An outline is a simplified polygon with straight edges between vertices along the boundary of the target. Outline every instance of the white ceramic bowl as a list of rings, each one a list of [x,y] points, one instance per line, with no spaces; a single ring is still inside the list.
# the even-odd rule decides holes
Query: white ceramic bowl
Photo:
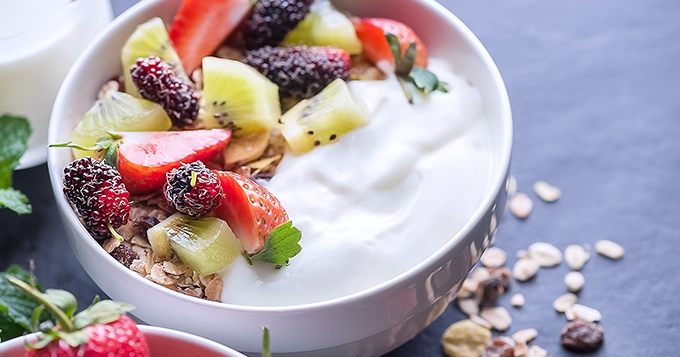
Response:
[[[137,325],[145,336],[151,352],[151,357],[185,357],[190,356],[213,357],[245,357],[244,355],[232,349],[205,338],[179,331],[159,327],[143,325]],[[24,348],[25,342],[34,335],[28,335],[24,337],[20,337],[0,343],[0,356],[7,357],[24,357]]]
[[[93,280],[113,299],[131,303],[136,306],[135,315],[150,324],[186,331],[212,339],[246,352],[259,352],[261,348],[261,326],[266,325],[272,330],[272,347],[279,356],[376,356],[386,353],[412,338],[440,316],[458,290],[463,279],[483,252],[491,243],[506,202],[506,182],[510,159],[512,135],[511,111],[503,81],[493,61],[480,42],[462,22],[439,4],[430,0],[339,0],[333,2],[340,8],[360,16],[382,16],[402,21],[413,27],[426,44],[431,55],[450,60],[458,72],[480,90],[494,145],[494,160],[490,187],[478,209],[460,231],[451,233],[452,238],[440,249],[412,269],[386,282],[364,291],[328,301],[301,305],[278,307],[259,307],[231,305],[196,299],[171,291],[142,278],[114,260],[89,236],[62,193],[62,170],[72,159],[68,150],[50,150],[48,158],[51,181],[70,244],[79,260]],[[49,129],[49,143],[65,142],[82,114],[92,105],[93,97],[103,83],[120,73],[119,51],[137,25],[156,15],[170,21],[181,0],[155,0],[141,2],[117,18],[81,56],[67,76],[56,100]]]

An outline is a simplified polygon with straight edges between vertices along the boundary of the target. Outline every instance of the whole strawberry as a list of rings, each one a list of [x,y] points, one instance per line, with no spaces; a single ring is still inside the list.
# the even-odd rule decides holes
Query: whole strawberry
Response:
[[[69,201],[73,204],[84,221],[87,228],[95,238],[107,238],[116,233],[115,229],[127,223],[130,211],[129,200],[129,193],[126,188],[119,173],[112,167],[89,157],[85,157],[73,161],[64,169],[63,190]]]
[[[274,47],[267,46],[248,52],[245,61],[248,65],[252,66],[279,86],[280,96],[297,100],[310,98],[321,91],[324,87],[334,80],[340,78],[346,81],[349,79],[350,63],[350,57],[348,53],[338,48],[327,46],[316,46]]]
[[[133,320],[123,314],[133,309],[131,305],[109,300],[98,301],[80,313],[73,315],[77,303],[75,297],[67,291],[59,290],[48,290],[45,294],[20,280],[8,275],[6,277],[11,284],[17,287],[37,302],[42,304],[38,309],[45,308],[56,320],[59,325],[46,328],[35,339],[27,341],[26,357],[103,357],[114,356],[137,357],[149,357],[150,353],[146,339]],[[57,306],[65,306],[63,310]]]

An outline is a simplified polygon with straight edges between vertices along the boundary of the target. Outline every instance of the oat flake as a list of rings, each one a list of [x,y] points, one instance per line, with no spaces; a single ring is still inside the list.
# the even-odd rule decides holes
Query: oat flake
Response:
[[[528,248],[528,252],[530,257],[534,260],[538,262],[540,266],[545,267],[552,267],[560,264],[562,260],[562,252],[558,248],[551,244],[544,242],[537,242],[532,244]]]
[[[576,270],[580,270],[590,258],[590,254],[580,245],[572,244],[567,247],[564,252],[564,259],[566,263],[571,269]]]
[[[523,295],[519,293],[517,293],[512,296],[510,301],[513,307],[522,307],[525,303],[525,299]]]
[[[566,311],[576,303],[578,299],[576,295],[572,293],[567,293],[557,298],[553,303],[553,308],[558,312],[564,312]]]
[[[544,181],[537,181],[533,186],[534,191],[539,198],[546,202],[553,202],[561,197],[561,190],[556,187],[551,185]]]
[[[512,272],[514,278],[519,281],[526,281],[534,277],[538,271],[540,267],[539,263],[532,259],[520,259],[514,264]]]
[[[573,271],[566,274],[564,280],[567,287],[569,291],[574,293],[580,291],[583,287],[585,283],[585,279],[582,273],[575,271]]]
[[[521,219],[527,218],[533,208],[533,202],[526,193],[518,192],[510,199],[509,204],[509,208],[512,213],[517,217]]]
[[[506,263],[507,253],[503,249],[496,247],[489,247],[482,256],[480,260],[484,266],[494,268],[502,266]]]
[[[512,339],[516,341],[519,344],[523,343],[527,343],[537,337],[538,331],[534,328],[529,328],[521,330],[520,330],[516,332],[512,335]]]
[[[598,310],[579,304],[575,304],[568,309],[575,317],[583,320],[589,322],[594,322],[598,321],[602,319],[602,315]],[[574,319],[569,319],[572,320]]]
[[[512,322],[512,318],[511,316],[505,307],[500,306],[496,307],[485,308],[481,310],[480,317],[490,322],[493,326],[493,328],[499,331],[506,331],[510,326]]]
[[[600,240],[595,243],[595,250],[600,254],[608,258],[616,260],[621,259],[624,255],[625,252],[623,247],[616,243],[610,240]]]

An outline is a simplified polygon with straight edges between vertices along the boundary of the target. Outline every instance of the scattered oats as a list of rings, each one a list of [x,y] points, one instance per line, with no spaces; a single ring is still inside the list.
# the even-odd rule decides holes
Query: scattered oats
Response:
[[[481,296],[482,291],[481,290],[481,285],[478,281],[467,278],[462,283],[461,289],[457,295],[458,298],[466,298],[477,297]]]
[[[503,267],[499,268],[491,268],[489,269],[491,276],[481,283],[483,292],[481,298],[480,305],[494,304],[501,295],[505,294],[506,290],[509,289],[512,281],[511,272],[507,267]]]
[[[602,315],[598,310],[579,304],[575,304],[568,309],[575,317],[588,322],[594,322],[598,321],[602,319]],[[574,319],[569,319],[572,320]]]
[[[544,242],[538,242],[531,244],[528,248],[528,252],[530,257],[534,260],[538,262],[541,267],[552,267],[560,264],[562,260],[562,252],[558,248],[551,244]]]
[[[534,328],[528,328],[526,329],[520,330],[516,332],[511,336],[513,340],[520,344],[524,343],[525,344],[531,341],[537,337],[538,333],[538,331]]]
[[[496,247],[489,247],[482,256],[480,260],[483,265],[487,267],[492,267],[494,268],[502,266],[506,263],[507,254],[503,249]]]
[[[561,190],[556,187],[551,185],[544,181],[536,181],[533,186],[534,191],[539,198],[546,202],[553,202],[560,198],[561,194]]]
[[[510,211],[518,218],[523,219],[527,217],[530,213],[533,207],[533,202],[526,193],[518,192],[510,199],[509,204]]]
[[[203,90],[203,76],[202,69],[199,67],[194,70],[191,75],[191,80],[193,81],[195,89],[200,91]]]
[[[491,274],[488,269],[487,269],[483,267],[479,267],[475,269],[474,269],[470,277],[470,279],[480,282],[481,282],[487,279],[491,276]]]
[[[146,259],[144,259],[138,258],[133,261],[130,267],[130,269],[146,277],[147,273],[147,272],[145,268],[145,263]]]
[[[151,249],[151,246],[147,238],[142,236],[138,234],[137,234],[132,237],[130,242],[134,245],[137,245],[143,248],[146,248]]]
[[[506,336],[499,336],[493,338],[490,343],[486,348],[484,353],[481,357],[513,357],[515,353],[516,342],[510,338]]]
[[[548,357],[548,352],[544,349],[537,345],[533,345],[532,347],[528,349],[527,353],[524,355],[527,357]]]
[[[146,250],[142,256],[140,253],[140,257],[143,256],[145,256],[146,260],[145,265],[145,269],[147,272],[151,272],[151,269],[154,264],[154,254],[150,252],[146,252]]]
[[[573,271],[566,274],[564,280],[567,287],[569,291],[575,293],[581,290],[585,283],[585,279],[582,273],[577,271]]]
[[[518,250],[516,254],[516,256],[519,260],[520,259],[528,258],[529,256],[528,252],[525,250]]]
[[[189,268],[183,263],[179,261],[163,261],[161,264],[162,268],[166,273],[174,275],[181,275],[187,272]]]
[[[515,176],[511,174],[506,183],[506,188],[508,195],[509,199],[510,198],[516,195],[518,187],[518,184]]]
[[[484,319],[478,315],[471,315],[470,314],[469,319],[477,324],[486,328],[489,329],[493,328],[493,325],[488,321]]]
[[[112,91],[118,91],[120,86],[118,82],[114,80],[110,80],[102,86],[102,87],[98,93],[98,99],[101,99],[100,100],[104,98],[107,92]]]
[[[145,257],[147,253],[147,249],[144,248],[138,245],[132,245],[131,248],[141,257]]]
[[[571,269],[576,270],[580,270],[584,265],[590,258],[590,254],[580,245],[573,244],[566,247],[564,254],[564,259],[566,263]]]
[[[121,243],[118,239],[112,237],[112,238],[107,239],[103,242],[102,246],[105,251],[110,254],[114,249],[118,247]]]
[[[460,310],[464,313],[469,316],[472,315],[478,315],[479,313],[479,306],[476,300],[474,299],[457,299],[457,305]]]
[[[600,254],[608,258],[616,260],[621,259],[624,255],[625,252],[623,247],[616,243],[610,240],[600,240],[595,243],[595,250]]]
[[[564,311],[565,317],[566,317],[568,321],[573,321],[577,319],[576,313],[568,307],[566,311]]]
[[[481,309],[480,317],[490,322],[497,331],[506,331],[510,326],[512,322],[512,318],[506,308],[501,306],[496,307],[492,307]]]
[[[198,298],[201,298],[203,294],[203,290],[199,287],[190,287],[186,288],[182,288],[178,289],[178,291],[186,295]]]
[[[441,344],[446,355],[452,357],[478,357],[483,354],[487,346],[491,339],[491,331],[488,329],[470,320],[464,320],[455,323],[449,326],[442,335]]]
[[[207,299],[212,301],[221,302],[221,299],[223,287],[223,280],[219,278],[214,278],[208,283],[205,290],[205,294]]]
[[[159,264],[154,264],[151,268],[149,275],[147,275],[147,279],[151,280],[161,285],[173,285],[177,281],[171,278],[162,268],[162,264],[158,263]]]
[[[539,263],[533,259],[529,258],[530,259],[520,259],[514,264],[512,272],[514,278],[519,281],[526,281],[534,277],[538,271],[540,267]]]
[[[565,312],[577,302],[579,298],[575,294],[571,293],[566,294],[562,295],[556,299],[553,303],[553,308],[558,312]]]
[[[203,286],[207,286],[216,276],[215,274],[209,274],[211,275],[201,276],[199,277],[199,281]]]
[[[523,295],[519,293],[517,293],[512,296],[510,301],[512,306],[517,307],[522,307],[525,303],[525,299]]]
[[[525,357],[527,352],[528,352],[528,347],[526,343],[518,343],[515,347],[515,351],[514,356],[517,357]]]

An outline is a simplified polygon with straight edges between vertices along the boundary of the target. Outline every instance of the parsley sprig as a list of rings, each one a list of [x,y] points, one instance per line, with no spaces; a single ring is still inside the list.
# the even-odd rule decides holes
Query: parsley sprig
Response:
[[[27,119],[22,117],[16,117],[8,115],[2,115],[0,121],[0,208],[7,208],[15,212],[20,215],[24,214],[28,214],[32,212],[32,208],[26,195],[12,187],[12,175],[14,170],[19,163],[19,160],[26,150],[28,146],[27,142],[31,134],[31,128]]]

